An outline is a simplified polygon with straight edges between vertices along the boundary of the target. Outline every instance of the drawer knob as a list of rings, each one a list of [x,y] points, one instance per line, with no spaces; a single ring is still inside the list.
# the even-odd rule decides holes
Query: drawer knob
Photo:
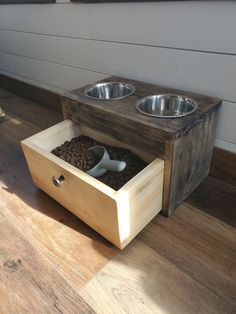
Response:
[[[53,175],[52,180],[53,184],[57,187],[60,187],[62,184],[64,180],[65,182],[65,179],[63,175],[62,175],[58,177],[54,177]]]

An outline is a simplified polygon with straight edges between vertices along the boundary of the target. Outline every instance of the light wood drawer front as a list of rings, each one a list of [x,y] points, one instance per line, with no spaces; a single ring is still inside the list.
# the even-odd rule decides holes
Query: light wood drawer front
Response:
[[[159,159],[155,159],[142,171],[121,188],[118,192],[114,190],[92,177],[74,167],[50,153],[51,149],[64,142],[82,133],[91,136],[86,128],[75,126],[70,120],[66,120],[61,123],[38,134],[22,142],[22,146],[34,182],[37,186],[56,200],[106,238],[120,248],[124,248],[162,208],[162,197],[163,175],[164,162]],[[60,177],[61,175],[65,178],[60,187],[56,187],[52,181],[52,177]],[[91,132],[93,133],[93,138],[101,140],[102,136],[104,144],[108,142],[107,136]],[[119,142],[112,140],[117,147]]]

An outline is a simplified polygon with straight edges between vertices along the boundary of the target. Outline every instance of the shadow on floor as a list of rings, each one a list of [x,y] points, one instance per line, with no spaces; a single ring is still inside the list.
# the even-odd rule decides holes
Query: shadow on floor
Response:
[[[208,177],[192,194],[185,202],[185,203],[193,208],[200,210],[217,219],[235,228],[236,226],[236,187],[214,178]]]
[[[96,250],[107,257],[110,257],[112,250],[116,251],[111,244],[87,225],[77,218],[58,203],[46,194],[38,189],[33,183],[20,145],[20,141],[40,131],[42,128],[34,124],[36,113],[41,115],[45,112],[47,114],[51,112],[42,106],[35,104],[37,110],[34,109],[33,117],[29,114],[28,120],[32,119],[34,121],[27,121],[10,114],[5,105],[5,109],[7,118],[0,126],[0,149],[1,153],[0,160],[0,182],[6,198],[11,199],[13,195],[16,196],[15,200],[16,204],[11,206],[21,206],[21,200],[25,207],[39,212],[44,215],[49,217],[58,222],[74,230],[85,237],[89,238],[94,241]],[[56,123],[54,118],[51,123],[48,117],[47,122],[44,128],[48,127]],[[55,112],[50,113],[54,116]]]

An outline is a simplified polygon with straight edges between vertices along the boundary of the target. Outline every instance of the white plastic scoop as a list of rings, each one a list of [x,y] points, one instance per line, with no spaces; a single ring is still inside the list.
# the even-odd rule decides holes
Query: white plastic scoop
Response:
[[[95,166],[86,172],[88,174],[94,177],[99,177],[105,174],[108,170],[118,172],[120,172],[124,170],[127,164],[123,161],[114,160],[110,160],[110,157],[107,151],[104,146],[93,146],[88,150],[91,150],[100,160]]]

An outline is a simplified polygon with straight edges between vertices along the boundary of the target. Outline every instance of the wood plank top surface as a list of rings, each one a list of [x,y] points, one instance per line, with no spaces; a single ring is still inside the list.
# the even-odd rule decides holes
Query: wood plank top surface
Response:
[[[81,88],[65,93],[64,97],[78,102],[80,106],[87,106],[94,109],[95,113],[101,116],[105,114],[107,115],[107,120],[114,118],[114,115],[117,116],[126,121],[144,127],[152,128],[159,131],[167,136],[172,136],[176,134],[183,133],[203,119],[210,111],[218,110],[221,104],[221,100],[220,99],[197,94],[190,92],[157,85],[154,85],[124,78],[114,77],[113,76],[96,83],[105,82],[126,82],[132,84],[136,90],[134,94],[121,100],[105,101],[91,99],[85,96],[83,92],[85,87]],[[151,117],[141,114],[135,109],[135,105],[138,100],[144,97],[159,94],[177,94],[184,95],[196,101],[198,105],[197,111],[185,117],[173,119],[166,119]],[[72,107],[76,108],[76,104]]]

